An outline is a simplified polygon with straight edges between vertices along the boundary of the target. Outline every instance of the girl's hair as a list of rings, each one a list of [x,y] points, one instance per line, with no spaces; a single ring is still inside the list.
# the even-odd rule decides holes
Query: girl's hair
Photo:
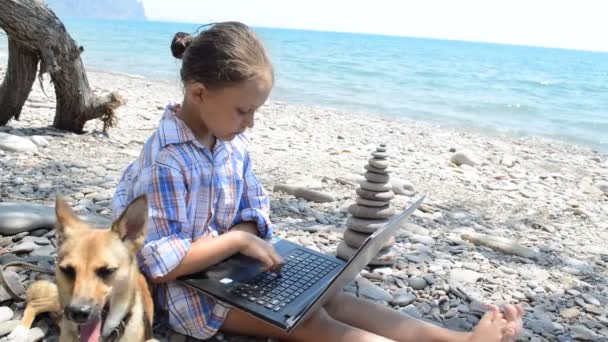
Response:
[[[171,44],[171,50],[174,57],[182,59],[181,78],[184,83],[193,82],[199,82],[210,88],[216,88],[251,79],[265,72],[272,72],[272,65],[260,40],[248,26],[238,22],[223,22],[210,25],[210,27],[194,37],[188,33],[180,32],[176,33]]]

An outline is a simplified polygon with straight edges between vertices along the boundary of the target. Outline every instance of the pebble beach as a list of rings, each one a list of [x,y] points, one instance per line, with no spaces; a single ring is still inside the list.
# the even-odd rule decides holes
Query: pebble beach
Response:
[[[346,230],[350,207],[357,202],[357,190],[365,179],[365,166],[381,144],[385,144],[390,179],[386,186],[394,193],[389,206],[399,213],[425,193],[427,199],[395,237],[389,263],[364,270],[346,290],[361,297],[377,301],[408,315],[457,330],[470,330],[481,318],[484,303],[520,303],[525,309],[523,341],[608,341],[608,154],[569,143],[528,136],[512,136],[463,128],[450,128],[386,116],[349,113],[326,108],[269,102],[256,113],[255,127],[250,131],[253,168],[270,195],[275,235],[334,256]],[[98,95],[117,90],[128,102],[117,111],[118,124],[104,135],[101,122],[89,121],[82,136],[50,128],[55,112],[54,91],[47,78],[43,91],[37,81],[19,119],[0,129],[0,263],[21,260],[51,267],[54,253],[53,206],[56,193],[62,194],[78,213],[101,225],[108,223],[112,194],[124,168],[137,157],[144,143],[156,128],[167,102],[180,98],[181,86],[178,82],[156,81],[120,74],[88,72],[89,82]],[[23,303],[13,300],[4,288],[0,288],[0,342],[15,327],[23,312]],[[21,292],[41,274],[11,267],[5,272]],[[54,338],[59,333],[47,318],[39,319],[30,333],[31,341]],[[321,196],[324,200],[288,190],[298,188]],[[219,340],[248,340],[244,338],[220,335]]]

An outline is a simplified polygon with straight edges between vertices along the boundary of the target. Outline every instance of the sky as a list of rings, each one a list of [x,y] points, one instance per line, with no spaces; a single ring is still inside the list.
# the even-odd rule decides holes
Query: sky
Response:
[[[269,27],[380,34],[513,44],[599,51],[608,51],[608,0],[384,0],[214,0],[143,0],[147,17],[151,20],[202,23],[232,20],[238,20],[255,27]]]

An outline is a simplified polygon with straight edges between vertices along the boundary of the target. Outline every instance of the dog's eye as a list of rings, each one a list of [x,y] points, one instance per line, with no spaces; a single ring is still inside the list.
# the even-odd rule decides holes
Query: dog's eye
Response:
[[[71,266],[60,266],[59,268],[63,274],[72,279],[74,279],[76,275],[76,270]]]
[[[96,271],[97,274],[100,278],[105,279],[111,276],[116,270],[116,268],[102,267],[100,269],[99,267]]]

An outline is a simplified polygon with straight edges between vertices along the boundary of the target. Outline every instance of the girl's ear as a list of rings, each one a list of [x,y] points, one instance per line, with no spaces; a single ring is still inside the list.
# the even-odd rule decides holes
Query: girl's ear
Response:
[[[190,84],[189,84],[187,88],[191,99],[196,102],[199,103],[204,103],[205,99],[208,94],[208,90],[205,86],[204,84],[198,82],[194,82]]]

